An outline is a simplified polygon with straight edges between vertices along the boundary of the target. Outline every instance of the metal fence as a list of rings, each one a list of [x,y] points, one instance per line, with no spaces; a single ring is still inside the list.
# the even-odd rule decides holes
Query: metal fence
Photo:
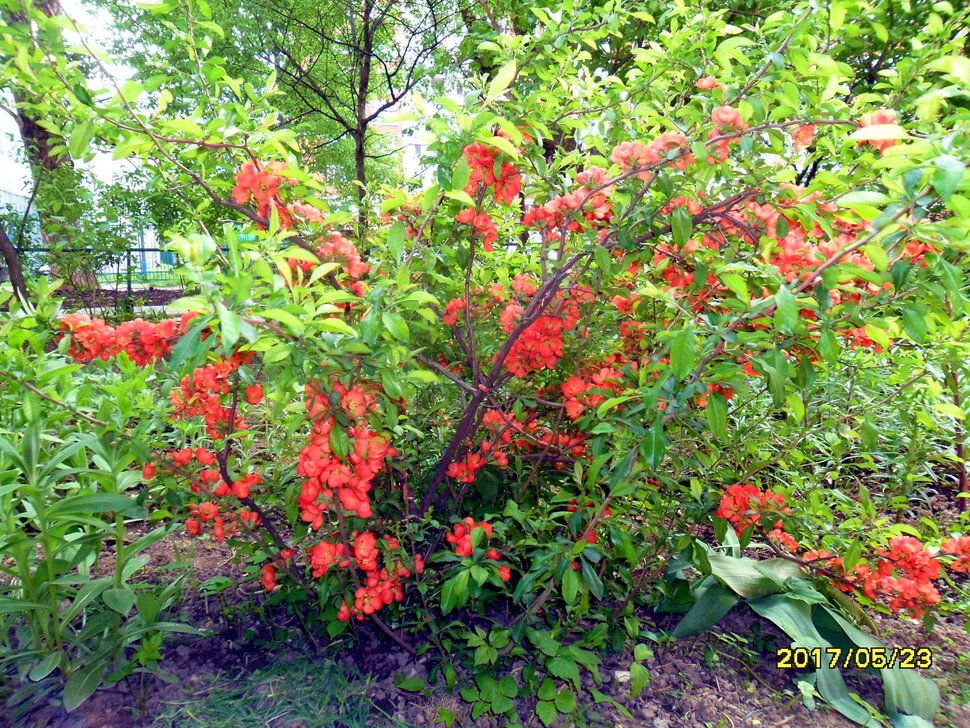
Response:
[[[129,287],[138,284],[166,287],[182,286],[182,280],[175,269],[181,263],[175,254],[157,247],[136,247],[129,249],[114,265],[103,268],[97,273],[98,280],[103,283],[119,285],[123,284]]]
[[[102,267],[94,273],[102,287],[118,289],[125,288],[129,297],[134,290],[147,287],[170,288],[184,288],[184,281],[176,270],[181,262],[176,254],[156,246],[141,246],[127,249],[114,263]],[[35,269],[38,274],[49,275],[49,267],[40,262],[45,249],[25,247],[17,250],[26,265]],[[90,249],[82,248],[64,248],[62,252],[74,254],[91,253]]]

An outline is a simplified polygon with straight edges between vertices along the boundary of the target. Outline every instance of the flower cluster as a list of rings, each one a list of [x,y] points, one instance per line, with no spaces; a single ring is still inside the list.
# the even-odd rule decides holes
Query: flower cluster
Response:
[[[282,162],[273,162],[263,165],[257,161],[244,163],[235,177],[236,184],[232,191],[233,201],[240,205],[246,204],[252,199],[257,203],[259,214],[264,217],[269,217],[271,205],[275,208],[286,226],[290,221],[289,214],[279,198],[280,187],[284,182],[293,187],[297,184],[296,180],[282,176],[289,166]]]
[[[382,568],[377,536],[373,532],[353,533],[354,540],[349,553],[343,545],[322,542],[311,549],[311,561],[315,576],[322,576],[333,563],[343,568],[348,568],[353,564],[363,572],[363,580],[355,590],[353,607],[346,600],[341,603],[336,617],[341,621],[348,621],[353,617],[360,621],[387,605],[402,601],[404,594],[401,580],[411,577],[412,571],[399,559],[390,559],[385,553]],[[387,551],[400,551],[400,544],[393,536],[385,536]],[[421,574],[424,569],[423,559],[418,555],[413,558],[414,573]]]
[[[730,106],[721,106],[715,108],[712,112],[711,120],[714,126],[709,135],[709,141],[716,141],[714,145],[714,155],[708,157],[709,163],[725,162],[730,154],[730,144],[739,142],[739,133],[744,131],[749,127],[744,121],[738,109]],[[723,139],[719,137],[728,137]]]
[[[456,215],[456,221],[461,224],[472,225],[475,234],[481,236],[483,241],[483,246],[486,252],[493,252],[494,248],[493,243],[498,240],[498,235],[494,222],[488,214],[481,212],[477,212],[471,208],[465,208]]]
[[[508,448],[520,453],[534,453],[550,460],[558,467],[562,466],[561,455],[580,459],[585,453],[586,436],[556,431],[540,425],[534,416],[530,415],[524,420],[520,420],[513,414],[490,409],[483,416],[482,425],[492,436],[492,440],[482,443],[482,450],[488,453],[499,467],[506,467],[509,461],[502,448]]]
[[[564,228],[571,232],[581,232],[584,228],[578,217],[582,218],[590,226],[602,225],[613,218],[613,209],[610,197],[614,186],[604,186],[608,180],[608,173],[601,168],[593,166],[578,174],[576,180],[577,188],[563,195],[555,197],[542,205],[530,208],[523,217],[522,224],[527,227],[533,227],[542,230],[558,230]],[[604,227],[600,232],[602,237],[607,232]]]
[[[168,356],[174,343],[184,334],[187,326],[193,315],[186,314],[181,320],[168,319],[155,323],[138,318],[113,327],[100,318],[91,318],[87,314],[79,312],[65,315],[60,322],[60,329],[70,336],[69,355],[80,363],[87,363],[96,359],[109,360],[124,351],[133,362],[141,366],[147,366]]]
[[[948,539],[942,543],[941,549],[944,553],[955,557],[954,561],[950,563],[949,568],[956,572],[970,573],[970,535],[964,535]]]
[[[570,291],[559,293],[545,313],[529,325],[515,341],[504,363],[509,372],[518,377],[523,377],[531,372],[546,368],[553,369],[564,354],[564,333],[575,329],[580,319],[580,306],[596,299],[590,289],[577,287]],[[517,325],[514,320],[506,321],[506,315],[503,311],[502,321],[503,325]],[[514,310],[522,309],[519,304]],[[513,306],[514,300],[506,310]]]
[[[345,511],[355,513],[362,518],[371,518],[373,513],[368,493],[373,479],[380,470],[386,457],[395,454],[387,439],[376,434],[366,422],[366,417],[375,408],[374,395],[359,384],[347,388],[335,379],[328,394],[320,383],[314,382],[306,385],[306,408],[313,425],[309,443],[301,450],[298,460],[297,473],[305,478],[298,500],[302,520],[316,530],[323,525],[323,514],[333,506],[336,500]],[[343,427],[337,423],[332,403],[338,400],[341,412],[352,420],[353,424],[344,431],[348,442],[346,454],[335,452],[334,441],[339,435],[333,430]]]
[[[860,129],[870,126],[897,125],[897,113],[893,110],[881,109],[868,113],[862,115],[859,120]],[[858,145],[861,146],[868,144],[879,150],[883,155],[888,148],[894,147],[897,143],[895,139],[871,139],[858,141]]]
[[[636,178],[649,182],[653,176],[649,168],[658,165],[666,159],[669,167],[681,170],[694,161],[693,155],[682,151],[687,149],[688,143],[686,136],[679,132],[665,132],[649,143],[643,144],[639,142],[624,142],[616,146],[611,153],[611,160],[627,172],[637,170]]]
[[[472,533],[475,528],[481,528],[485,535],[486,541],[491,538],[494,532],[493,526],[485,521],[476,522],[472,517],[467,517],[454,525],[451,531],[446,534],[446,541],[454,546],[455,554],[460,557],[469,557],[473,555],[474,549],[472,542]],[[497,573],[503,582],[508,582],[511,577],[511,569],[505,565],[497,565]],[[500,561],[502,555],[496,548],[488,548],[485,552],[485,558],[494,562]]]
[[[246,429],[237,405],[226,407],[228,396],[232,388],[231,378],[238,368],[251,360],[254,352],[237,352],[227,359],[213,362],[197,369],[191,374],[185,375],[181,381],[179,390],[174,390],[169,394],[173,417],[177,419],[185,419],[193,417],[203,417],[206,425],[207,435],[214,440],[223,439],[229,430],[237,431]]]
[[[486,458],[477,453],[468,453],[463,461],[454,461],[449,464],[446,473],[448,477],[453,478],[465,483],[473,483],[477,473],[487,462]]]
[[[500,166],[496,175],[496,159],[499,153],[497,148],[481,143],[475,143],[465,147],[464,154],[471,170],[470,180],[465,188],[465,192],[474,198],[479,192],[482,186],[493,189],[496,201],[508,204],[513,203],[521,190],[521,176],[516,170],[513,164],[504,161]]]
[[[442,317],[443,322],[449,326],[455,326],[458,320],[458,314],[468,306],[464,298],[454,298],[447,303],[446,309]]]
[[[566,414],[572,420],[578,419],[586,408],[596,408],[606,400],[605,394],[616,393],[622,389],[620,373],[611,367],[605,366],[597,369],[586,379],[576,375],[572,376],[561,385]]]
[[[370,272],[370,266],[363,262],[359,252],[354,243],[335,231],[330,230],[320,239],[320,243],[315,252],[321,263],[333,262],[339,264],[344,274],[351,279],[359,283],[361,278]],[[310,261],[292,258],[288,261],[292,270],[300,270],[306,275],[310,274],[318,265]],[[362,288],[354,283],[353,290],[361,296]]]
[[[874,564],[858,563],[848,572],[844,569],[843,560],[824,550],[810,551],[803,554],[803,559],[810,567],[817,565],[840,576],[842,581],[835,583],[840,590],[847,592],[858,590],[871,600],[886,599],[890,610],[895,613],[907,610],[913,617],[920,617],[928,609],[940,601],[940,594],[932,583],[939,576],[941,565],[925,548],[919,540],[909,535],[890,540],[888,549],[877,549]]]
[[[767,520],[775,519],[769,530],[782,530],[782,520],[777,516],[791,514],[790,508],[785,507],[784,496],[769,489],[763,492],[758,487],[748,484],[734,484],[725,489],[715,515],[729,521],[738,535],[752,526],[763,525],[762,516]]]
[[[192,537],[199,536],[206,527],[211,525],[213,538],[217,541],[224,541],[227,535],[239,533],[242,523],[252,527],[259,525],[259,516],[246,508],[236,512],[223,512],[219,505],[210,501],[205,501],[199,504],[190,504],[189,508],[190,516],[185,523],[187,534]]]

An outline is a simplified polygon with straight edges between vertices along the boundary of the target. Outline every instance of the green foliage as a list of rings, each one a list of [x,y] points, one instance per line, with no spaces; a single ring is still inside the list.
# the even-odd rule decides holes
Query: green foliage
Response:
[[[604,652],[632,652],[629,689],[634,698],[648,686],[643,608],[684,613],[673,637],[703,633],[742,600],[801,644],[876,647],[864,609],[890,610],[872,594],[841,595],[805,552],[824,548],[840,556],[845,576],[897,536],[918,536],[933,550],[966,528],[966,516],[940,523],[938,503],[957,505],[966,472],[968,265],[970,218],[966,12],[943,3],[915,10],[844,0],[821,12],[812,3],[698,8],[687,3],[501,6],[515,33],[488,32],[496,18],[465,20],[481,73],[460,87],[461,96],[413,99],[432,137],[435,180],[417,195],[395,190],[380,207],[391,220],[352,241],[371,270],[353,274],[348,213],[335,212],[326,183],[299,163],[309,157],[299,125],[278,126],[302,101],[276,97],[277,82],[235,72],[213,48],[226,37],[208,5],[148,8],[146,16],[167,53],[160,70],[193,67],[177,100],[162,72],[144,76],[105,93],[93,91],[66,53],[57,21],[36,20],[60,63],[48,69],[37,43],[7,44],[11,79],[49,92],[52,129],[76,157],[96,141],[147,165],[151,190],[184,189],[195,225],[173,213],[171,245],[194,294],[181,303],[199,315],[165,360],[137,369],[127,358],[78,370],[11,328],[11,382],[33,382],[53,399],[31,400],[6,433],[15,454],[25,438],[59,440],[43,456],[71,462],[35,494],[27,465],[10,459],[10,498],[36,499],[17,513],[60,515],[62,532],[32,525],[71,552],[47,563],[58,578],[85,570],[111,527],[123,534],[135,464],[187,446],[218,449],[218,478],[259,472],[259,491],[236,499],[267,520],[238,546],[253,571],[280,568],[270,599],[302,611],[306,628],[339,639],[364,619],[349,532],[373,534],[385,563],[408,571],[407,596],[366,617],[392,638],[412,634],[476,717],[514,715],[516,697],[535,696],[535,715],[545,726],[587,710],[584,679],[598,685]],[[221,442],[200,419],[177,417],[164,402],[200,369],[240,353],[253,352],[225,387],[235,417],[243,386],[261,383],[267,400]],[[304,496],[306,447],[327,465],[357,463],[365,425],[397,450],[370,479],[373,519],[344,504],[313,513]],[[779,546],[761,522],[734,530],[714,513],[729,485],[748,484],[785,499],[777,518],[796,546]],[[885,713],[901,724],[932,720],[938,704],[932,687],[912,673],[885,671]],[[876,720],[877,708],[854,699],[837,669],[822,667],[803,689],[863,725]],[[104,628],[122,634],[140,598],[123,571],[95,595]],[[18,624],[70,631],[44,603],[54,579],[17,607]],[[169,473],[151,487],[181,517],[206,498]],[[96,687],[101,677],[61,662],[71,704]],[[320,570],[305,554],[323,542],[342,546],[349,565]],[[340,395],[356,387],[372,407],[354,415]],[[967,595],[950,579],[943,611],[965,606]],[[26,671],[48,675],[56,640]],[[262,179],[235,187],[237,172],[256,161]],[[96,427],[85,437],[60,431],[79,418]],[[114,635],[110,656],[117,662],[128,643]],[[526,664],[518,678],[501,673],[515,659]],[[334,413],[320,432],[316,407]],[[874,57],[867,30],[885,44]],[[859,123],[882,108],[882,123]],[[80,601],[82,588],[55,598]],[[472,673],[461,684],[454,661]]]
[[[167,631],[198,633],[192,628],[166,621],[163,615],[178,595],[178,580],[163,588],[134,581],[148,560],[141,553],[172,530],[161,526],[132,540],[128,529],[146,518],[145,507],[130,494],[140,481],[140,472],[131,469],[139,449],[124,441],[133,435],[122,426],[137,413],[137,394],[144,385],[145,372],[125,379],[96,376],[83,381],[77,367],[55,353],[45,353],[50,334],[45,324],[56,311],[43,300],[35,311],[17,310],[0,325],[0,340],[5,341],[0,361],[0,552],[4,557],[0,572],[0,629],[5,651],[0,666],[5,679],[18,676],[24,684],[4,697],[11,716],[21,715],[63,685],[63,705],[69,713],[101,686],[132,674],[157,672],[158,650],[149,647]],[[111,554],[110,569],[101,566],[105,554]]]

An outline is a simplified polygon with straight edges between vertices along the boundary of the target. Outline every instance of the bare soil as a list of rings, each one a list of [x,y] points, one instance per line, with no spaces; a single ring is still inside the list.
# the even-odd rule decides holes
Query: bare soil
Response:
[[[71,310],[81,310],[116,309],[124,307],[129,296],[126,287],[120,288],[104,288],[88,291],[79,291],[75,290],[67,291],[64,297],[64,307]],[[140,307],[149,307],[166,306],[184,295],[183,290],[179,288],[158,288],[152,287],[142,288],[133,288],[130,298],[133,305]]]

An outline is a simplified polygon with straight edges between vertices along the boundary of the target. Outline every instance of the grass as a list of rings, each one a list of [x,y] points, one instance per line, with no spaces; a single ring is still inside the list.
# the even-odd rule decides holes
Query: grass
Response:
[[[368,680],[351,670],[324,659],[312,660],[303,656],[291,662],[281,660],[237,678],[225,673],[215,678],[205,691],[192,700],[168,703],[153,724],[153,728],[218,728],[303,726],[313,728],[372,726],[376,723],[395,725],[396,721],[377,707],[367,696]]]

